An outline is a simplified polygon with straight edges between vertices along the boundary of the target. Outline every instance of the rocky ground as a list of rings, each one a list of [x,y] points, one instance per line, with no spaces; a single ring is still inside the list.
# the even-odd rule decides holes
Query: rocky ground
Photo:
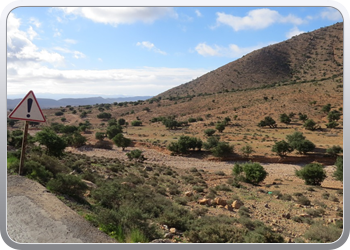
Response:
[[[313,220],[319,220],[327,224],[334,223],[343,218],[340,214],[343,208],[343,196],[342,192],[343,186],[341,182],[336,180],[331,176],[336,167],[331,165],[325,166],[327,177],[320,187],[313,187],[305,185],[303,180],[296,177],[294,171],[301,169],[304,164],[292,164],[260,163],[268,173],[266,179],[259,186],[255,186],[244,183],[244,189],[241,188],[228,191],[217,189],[216,200],[210,199],[201,205],[196,199],[186,204],[191,210],[206,207],[210,215],[215,215],[225,214],[229,216],[239,218],[239,210],[231,207],[229,201],[239,199],[248,210],[249,216],[253,219],[261,220],[266,224],[272,227],[274,231],[282,233],[288,242],[293,242],[304,234],[311,225],[304,222],[308,219]],[[226,185],[228,179],[230,178],[234,162],[225,162],[209,160],[199,156],[193,157],[173,156],[163,151],[150,148],[140,147],[135,147],[129,148],[124,151],[115,147],[111,150],[99,149],[88,147],[83,147],[78,149],[69,148],[68,151],[78,154],[83,154],[93,157],[119,158],[117,159],[127,160],[126,153],[131,150],[138,149],[142,150],[146,159],[145,163],[169,166],[176,170],[181,175],[188,174],[190,169],[197,168],[202,174],[203,178],[208,186],[208,190],[217,186]],[[302,205],[297,202],[297,193],[301,193],[312,202],[308,205]],[[194,193],[191,186],[182,187],[183,196],[196,194]],[[215,204],[219,198],[225,201],[228,206]],[[324,213],[320,215],[312,214],[319,209],[324,209]],[[293,198],[289,200],[283,199],[284,195],[289,195]],[[205,199],[204,195],[199,199]],[[297,218],[299,218],[299,222],[296,222]],[[306,220],[301,222],[302,218]]]

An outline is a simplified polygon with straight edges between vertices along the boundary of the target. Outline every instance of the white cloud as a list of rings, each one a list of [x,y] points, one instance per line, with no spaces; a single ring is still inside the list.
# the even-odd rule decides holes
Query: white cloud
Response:
[[[85,70],[60,70],[54,66],[63,66],[65,57],[59,53],[68,53],[80,59],[85,55],[78,51],[73,51],[66,48],[54,48],[58,53],[38,49],[31,41],[28,33],[20,30],[21,20],[15,17],[14,14],[10,13],[7,24],[7,60],[7,95],[27,94],[29,88],[37,94],[53,93],[56,94],[88,94],[92,96],[101,95],[114,95],[121,94],[133,96],[138,95],[155,95],[196,78],[208,72],[207,70],[201,69],[173,68],[155,68],[147,67],[136,69]],[[143,45],[153,50],[155,46],[150,43],[143,43]]]
[[[195,12],[197,16],[198,17],[202,17],[202,15],[200,11],[199,10],[195,10]]]
[[[29,19],[29,23],[33,24],[36,28],[40,28],[41,26],[41,22],[36,18],[32,17]]]
[[[306,31],[301,31],[297,28],[299,27],[296,27],[296,26],[292,28],[286,35],[286,36],[288,39],[293,37],[294,36],[304,33]]]
[[[327,19],[333,21],[342,21],[343,19],[343,18],[341,14],[338,10],[331,7],[327,8],[326,9],[326,10],[322,12],[321,11],[321,16],[323,19]]]
[[[32,26],[30,26],[27,31],[27,33],[29,37],[30,40],[32,40],[37,36],[39,35],[33,30]]]
[[[29,69],[19,68],[15,75],[9,75],[8,78],[7,90],[9,95],[20,94],[27,92],[27,83],[30,82],[31,89],[37,93],[74,94],[90,94],[94,96],[107,94],[114,95],[120,94],[129,95],[155,95],[168,89],[189,81],[208,72],[202,69],[170,68],[156,68],[146,67],[138,69],[123,69],[101,70],[66,70],[50,69],[46,67],[39,67],[41,68]]]
[[[69,44],[77,44],[78,42],[76,40],[70,39],[65,39],[64,41]]]
[[[36,67],[40,63],[48,63],[55,66],[63,65],[64,61],[64,57],[57,53],[51,53],[46,50],[39,50],[32,42],[30,38],[32,38],[35,36],[35,32],[31,28],[26,32],[20,30],[21,20],[15,17],[14,13],[10,13],[7,22],[7,62],[8,68],[13,68],[15,71],[17,67],[24,67],[29,65],[32,67]]]
[[[159,49],[152,43],[148,41],[142,41],[144,42],[139,42],[135,45],[142,47],[143,48],[147,48],[147,49],[163,55],[166,55],[167,53]]]
[[[275,23],[291,23],[297,25],[301,24],[305,21],[293,15],[283,16],[276,11],[265,8],[261,9],[257,9],[250,11],[247,15],[243,17],[235,16],[223,13],[217,12],[217,23],[216,27],[222,24],[227,25],[234,29],[236,31],[251,29],[263,29]]]
[[[273,43],[265,44],[266,45],[261,44],[256,46],[248,47],[240,47],[235,44],[231,44],[227,47],[220,46],[216,45],[212,46],[208,45],[205,43],[201,43],[196,46],[195,51],[196,49],[197,53],[203,56],[214,56],[221,57],[238,58],[253,51],[261,48],[267,45],[271,45]]]
[[[54,50],[64,53],[68,54],[72,54],[74,58],[78,59],[82,58],[86,58],[86,55],[84,53],[77,51],[73,51],[69,49],[60,47],[57,47],[53,48]]]
[[[60,37],[61,36],[61,32],[57,29],[54,30],[54,35],[52,36],[56,37]]]
[[[91,20],[95,22],[100,23],[108,24],[114,26],[121,24],[131,24],[137,22],[152,23],[156,20],[168,16],[173,18],[177,18],[177,14],[172,8],[168,7],[59,7],[58,9],[62,10],[66,15],[70,15],[81,16]]]

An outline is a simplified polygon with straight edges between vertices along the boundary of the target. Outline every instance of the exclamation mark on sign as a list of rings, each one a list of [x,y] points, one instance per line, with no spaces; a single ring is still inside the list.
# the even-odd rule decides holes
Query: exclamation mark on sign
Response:
[[[29,119],[30,115],[31,114],[29,114],[31,110],[32,106],[33,100],[32,98],[28,98],[27,101],[27,109],[28,113],[27,116]]]

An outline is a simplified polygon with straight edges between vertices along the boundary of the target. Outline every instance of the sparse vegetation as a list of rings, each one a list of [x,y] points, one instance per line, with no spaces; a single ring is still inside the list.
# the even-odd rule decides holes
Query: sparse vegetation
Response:
[[[305,166],[300,170],[296,170],[295,173],[298,177],[304,180],[306,185],[313,185],[320,186],[323,181],[326,177],[326,173],[321,164],[317,163],[310,163],[312,164],[308,164]]]

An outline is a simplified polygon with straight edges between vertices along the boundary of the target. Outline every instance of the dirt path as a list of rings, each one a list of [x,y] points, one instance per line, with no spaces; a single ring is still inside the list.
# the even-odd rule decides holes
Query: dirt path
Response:
[[[226,173],[224,174],[230,175],[235,162],[231,161],[209,161],[209,160],[192,157],[172,156],[154,149],[139,147],[135,147],[129,148],[124,151],[114,146],[112,150],[101,149],[89,147],[82,147],[78,149],[72,148],[67,148],[67,150],[73,153],[99,157],[103,156],[109,158],[117,158],[123,160],[128,160],[126,153],[135,149],[140,149],[147,160],[144,162],[146,163],[164,165],[184,170],[194,167],[198,169],[202,169],[209,172],[222,171]],[[291,181],[302,184],[305,182],[295,176],[295,170],[299,170],[304,164],[261,163],[269,175],[264,181],[268,183],[277,178]],[[339,181],[336,181],[331,177],[333,172],[335,171],[335,167],[331,165],[324,167],[328,177],[322,184],[323,187],[330,187],[341,188],[342,186]]]

